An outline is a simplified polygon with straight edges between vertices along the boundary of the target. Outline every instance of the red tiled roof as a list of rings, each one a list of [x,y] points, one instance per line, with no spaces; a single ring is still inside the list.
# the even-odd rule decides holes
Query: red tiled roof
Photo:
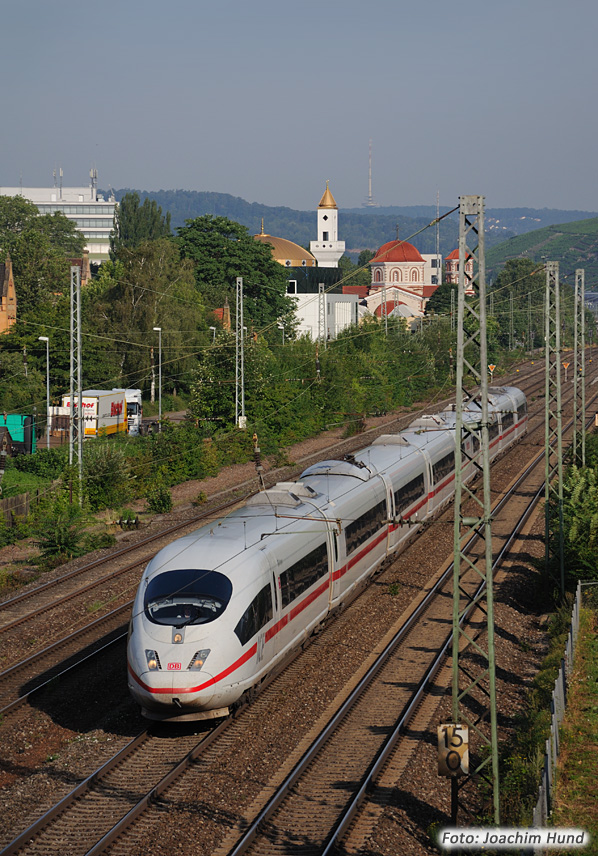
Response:
[[[342,285],[342,294],[352,294],[357,295],[360,300],[365,299],[368,295],[369,290],[368,286],[346,285]]]
[[[446,260],[458,260],[459,258],[459,251],[457,247],[456,249],[451,252],[446,258]]]
[[[388,300],[386,303],[386,314],[390,315],[394,308],[400,305],[407,305],[400,301],[396,301]],[[383,317],[383,312],[382,312],[384,304],[382,301],[381,303],[375,310],[375,315],[379,317]]]
[[[424,261],[420,253],[412,244],[403,241],[392,241],[386,243],[380,247],[370,264],[385,262],[422,262]]]

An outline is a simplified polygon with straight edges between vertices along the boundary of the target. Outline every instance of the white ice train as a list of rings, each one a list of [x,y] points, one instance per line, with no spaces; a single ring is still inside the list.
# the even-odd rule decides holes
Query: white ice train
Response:
[[[158,552],[145,569],[134,601],[128,641],[128,678],[130,690],[147,718],[174,720],[204,719],[226,715],[243,694],[260,682],[289,651],[300,643],[424,522],[450,500],[454,492],[455,414],[450,410],[417,419],[402,433],[381,436],[365,449],[343,460],[327,460],[305,469],[298,481],[281,483],[252,497],[242,508],[178,540]],[[490,389],[490,447],[492,458],[515,441],[527,430],[526,396],[516,387],[503,387]],[[474,467],[463,455],[464,477],[472,477]],[[479,420],[479,409],[471,405],[471,420]]]

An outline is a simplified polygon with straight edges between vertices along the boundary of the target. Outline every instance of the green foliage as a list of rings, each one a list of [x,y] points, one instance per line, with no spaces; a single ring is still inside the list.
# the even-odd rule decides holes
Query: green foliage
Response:
[[[62,252],[65,256],[77,258],[82,257],[86,242],[85,236],[76,227],[74,222],[66,217],[61,211],[50,214],[41,215],[35,223],[35,228],[48,238],[51,245],[54,249]]]
[[[547,227],[513,237],[499,244],[488,251],[486,257],[486,268],[488,272],[495,272],[510,259],[529,260],[537,266],[542,265],[545,258],[560,262],[560,278],[573,277],[576,268],[584,267],[586,274],[586,282],[593,282],[598,274],[597,252],[598,244],[598,218],[591,218]]]
[[[192,369],[194,354],[188,349],[189,336],[197,342],[199,330],[207,331],[202,302],[195,288],[192,262],[181,258],[177,247],[172,241],[161,238],[140,244],[134,248],[121,248],[117,262],[103,264],[97,284],[86,294],[85,313],[85,331],[92,335],[85,354],[89,383],[105,386],[107,377],[111,386],[120,383],[128,387],[149,388],[152,373],[156,386],[158,381],[158,334],[152,329],[157,326],[162,327],[162,374],[163,390],[178,388]],[[94,351],[91,361],[88,355],[93,347]]]
[[[574,465],[567,470],[563,486],[563,502],[565,549],[565,569],[570,582],[573,586],[580,579],[588,581],[598,579],[598,470],[590,467],[580,468]]]
[[[314,210],[319,200],[320,193],[315,199],[313,208],[308,211],[300,211],[281,206],[275,207],[250,202],[230,194],[181,190],[163,190],[150,192],[138,191],[141,198],[151,197],[164,209],[171,213],[173,226],[177,227],[189,220],[206,215],[225,217],[244,225],[252,235],[260,232],[262,217],[268,234],[287,238],[306,248],[315,237],[315,223]],[[364,248],[375,250],[395,234],[397,225],[402,236],[409,236],[422,229],[436,214],[435,206],[421,206],[403,210],[396,208],[383,210],[375,209],[341,210],[342,226],[342,235],[347,247]],[[453,218],[443,220],[440,224],[441,253],[447,254],[458,245],[458,223]],[[416,237],[413,242],[421,252],[431,253],[435,251],[435,230],[429,229]],[[129,193],[129,189],[115,190],[116,197]],[[337,196],[337,202],[342,205],[342,200]]]
[[[226,298],[231,306],[235,307],[235,283],[237,277],[244,277],[244,316],[248,329],[253,325],[259,330],[269,327],[272,335],[278,338],[277,321],[282,319],[286,330],[292,330],[295,323],[292,298],[286,295],[287,277],[284,267],[273,259],[270,247],[254,240],[245,227],[227,218],[206,215],[188,221],[184,227],[179,228],[177,242],[184,258],[191,259],[195,264],[195,277],[197,287],[207,305],[214,308],[223,306]]]
[[[134,192],[125,194],[116,207],[113,230],[110,237],[110,251],[113,262],[123,248],[134,249],[143,243],[171,236],[170,221],[170,212],[163,216],[161,208],[154,199],[145,198],[141,206],[139,194]]]
[[[69,281],[69,264],[66,255],[80,255],[84,245],[84,237],[62,213],[41,216],[35,205],[19,196],[12,197],[0,196],[0,261],[9,253],[12,261],[19,316],[26,315],[39,308],[40,302],[47,301],[51,295],[68,287]]]
[[[84,488],[87,501],[91,510],[95,511],[107,508],[116,508],[127,502],[133,496],[133,488],[127,455],[123,449],[112,441],[105,442],[98,439],[85,444],[84,465]]]
[[[170,492],[160,477],[156,481],[150,489],[147,495],[148,510],[154,513],[169,513],[172,509],[172,497]]]
[[[8,196],[0,195],[0,247],[4,249],[10,247],[15,237],[33,225],[39,216],[39,210],[35,204],[21,196]]]
[[[33,474],[43,479],[57,479],[63,472],[68,460],[68,450],[65,448],[53,448],[49,449],[39,448],[35,455],[19,455],[13,459],[13,467],[20,472]]]
[[[84,554],[85,548],[83,541],[84,535],[85,517],[77,503],[70,504],[67,497],[63,495],[46,507],[39,514],[35,523],[34,532],[43,559],[52,562],[74,558]]]

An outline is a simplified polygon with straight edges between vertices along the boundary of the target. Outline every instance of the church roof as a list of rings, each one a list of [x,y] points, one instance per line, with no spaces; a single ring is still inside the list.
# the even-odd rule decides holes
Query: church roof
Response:
[[[330,190],[329,191],[328,180],[326,183],[326,189],[317,208],[337,209],[337,204]]]
[[[411,244],[405,241],[392,241],[386,243],[380,247],[375,256],[371,259],[370,264],[378,263],[403,262],[425,262],[418,250]]]
[[[446,260],[458,260],[459,258],[459,250],[460,249],[456,248],[446,257]]]
[[[264,244],[269,244],[272,249],[272,254],[275,260],[286,267],[316,267],[316,259],[311,253],[299,245],[286,239],[266,234],[263,229],[263,224],[261,234],[254,235],[254,239]]]

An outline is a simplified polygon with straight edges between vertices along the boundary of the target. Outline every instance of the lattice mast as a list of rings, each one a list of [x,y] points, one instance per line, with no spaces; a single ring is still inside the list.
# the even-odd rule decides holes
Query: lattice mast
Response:
[[[82,401],[82,357],[81,334],[81,295],[80,270],[79,266],[71,266],[70,273],[70,383],[69,387],[70,397],[69,432],[69,466],[73,465],[76,446],[77,452],[78,475],[79,481],[79,503],[82,504],[82,458],[84,425]]]
[[[457,326],[455,478],[452,674],[452,722],[467,725],[470,732],[471,765],[465,778],[452,777],[453,821],[457,819],[460,789],[473,777],[485,777],[492,790],[494,823],[499,824],[499,786],[494,631],[488,400],[488,363],[486,329],[486,297],[484,229],[484,196],[465,196],[460,198],[459,233],[459,272]],[[473,436],[473,460],[482,477],[482,492],[476,493],[462,481],[463,445],[468,436]],[[475,531],[479,531],[485,542],[484,554],[478,560],[466,555],[461,546]],[[465,628],[463,618],[477,606],[486,625],[474,640],[472,630]],[[472,570],[480,577],[474,588],[463,583]],[[465,664],[462,649],[466,646],[475,653]],[[473,259],[474,271],[471,279],[466,270],[467,259]],[[479,385],[479,392],[475,394],[465,387],[466,376],[470,385]],[[464,516],[465,502],[473,506],[474,516]],[[465,300],[465,291],[473,286],[476,297]],[[468,410],[474,399],[479,408]]]
[[[574,401],[573,424],[573,460],[585,467],[585,333],[585,269],[575,269],[575,317],[574,340]],[[580,412],[581,431],[578,438],[578,412]]]
[[[551,553],[557,557],[559,570],[559,580],[561,595],[565,593],[564,554],[563,490],[562,396],[561,391],[561,337],[559,262],[546,262],[545,318],[545,564],[548,572]],[[551,499],[556,505],[556,514],[552,514]]]

